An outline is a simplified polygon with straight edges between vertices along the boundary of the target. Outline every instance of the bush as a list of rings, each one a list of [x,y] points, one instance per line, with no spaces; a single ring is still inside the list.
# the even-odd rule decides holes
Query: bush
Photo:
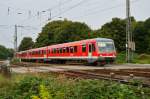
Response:
[[[58,77],[54,76],[44,76],[39,75],[39,77],[37,76],[28,75],[22,77],[21,80],[18,81],[12,80],[16,82],[12,85],[16,85],[8,89],[6,86],[10,84],[3,86],[3,89],[6,88],[4,93],[0,87],[0,99],[142,99],[144,96],[144,99],[149,99],[150,95],[149,94],[150,90],[149,88],[135,87],[118,83],[109,81],[97,80],[93,80],[75,79],[76,80],[70,79],[65,78],[67,77],[61,76]],[[21,77],[20,75],[19,79]]]
[[[134,53],[133,58],[132,64],[133,63],[146,64],[150,64],[150,55],[144,54],[140,54]],[[124,52],[120,52],[122,53],[118,53],[116,60],[117,65],[118,64],[121,64],[126,63],[126,53]]]
[[[119,53],[117,54],[116,63],[119,64],[126,63],[126,53],[124,52]]]
[[[11,65],[12,64],[20,63],[21,61],[21,60],[17,58],[13,58],[11,61]]]

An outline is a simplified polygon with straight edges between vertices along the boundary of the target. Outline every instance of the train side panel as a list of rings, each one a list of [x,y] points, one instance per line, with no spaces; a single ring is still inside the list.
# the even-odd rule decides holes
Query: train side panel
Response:
[[[97,39],[92,39],[84,40],[73,42],[61,44],[54,45],[42,47],[41,48],[31,49],[26,51],[18,52],[17,55],[18,58],[29,60],[33,60],[37,61],[42,60],[49,61],[56,60],[60,61],[58,60],[83,60],[88,62],[89,63],[94,63],[103,62],[103,63],[107,61],[114,61],[114,60],[116,56],[115,48],[113,43],[113,40],[104,38],[95,38]],[[111,49],[109,48],[113,48],[114,46],[114,49],[109,50]]]

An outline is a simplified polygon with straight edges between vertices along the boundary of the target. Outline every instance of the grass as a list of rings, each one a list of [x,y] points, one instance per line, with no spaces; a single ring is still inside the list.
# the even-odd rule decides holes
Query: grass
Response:
[[[81,79],[69,79],[62,75],[56,76],[57,75],[45,74],[35,74],[37,75],[29,74],[24,75],[22,74],[13,74],[12,78],[11,79],[7,79],[1,76],[0,77],[0,99],[143,99],[149,99],[150,97],[150,93],[149,95],[150,89],[150,88],[142,88],[141,86],[137,87],[135,87],[118,83],[110,81],[99,80]]]
[[[150,55],[145,54],[141,54],[137,56],[135,60],[135,63],[146,64],[150,64]]]
[[[139,64],[150,64],[150,55],[146,54],[140,54],[134,53],[133,58],[133,59],[132,63]],[[126,63],[126,53],[124,52],[122,52],[118,54],[116,60],[116,64],[121,64]]]

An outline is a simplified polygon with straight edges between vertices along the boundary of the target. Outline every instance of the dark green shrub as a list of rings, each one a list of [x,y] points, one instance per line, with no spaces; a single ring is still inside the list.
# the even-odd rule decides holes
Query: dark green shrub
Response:
[[[38,76],[28,75],[26,76],[21,76],[23,77],[21,80],[17,81],[14,80],[15,83],[13,84],[14,86],[9,87],[5,87],[10,84],[8,84],[3,87],[0,88],[0,99],[143,99],[149,99],[150,95],[149,96],[150,88],[142,88],[140,83],[138,87],[126,85],[110,81],[96,80],[78,79],[72,80],[74,79],[69,79],[63,76],[55,77],[57,76],[44,76],[44,77],[40,75]],[[1,91],[4,90],[6,91]]]

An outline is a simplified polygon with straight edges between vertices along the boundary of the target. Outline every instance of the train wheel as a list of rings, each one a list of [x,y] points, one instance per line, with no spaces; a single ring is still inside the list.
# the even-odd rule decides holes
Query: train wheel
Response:
[[[92,62],[92,66],[97,66],[98,64],[98,62],[94,62],[93,64]]]
[[[64,60],[63,59],[62,64],[65,64],[67,62]]]
[[[104,61],[100,62],[97,62],[97,66],[103,66],[107,63]]]

